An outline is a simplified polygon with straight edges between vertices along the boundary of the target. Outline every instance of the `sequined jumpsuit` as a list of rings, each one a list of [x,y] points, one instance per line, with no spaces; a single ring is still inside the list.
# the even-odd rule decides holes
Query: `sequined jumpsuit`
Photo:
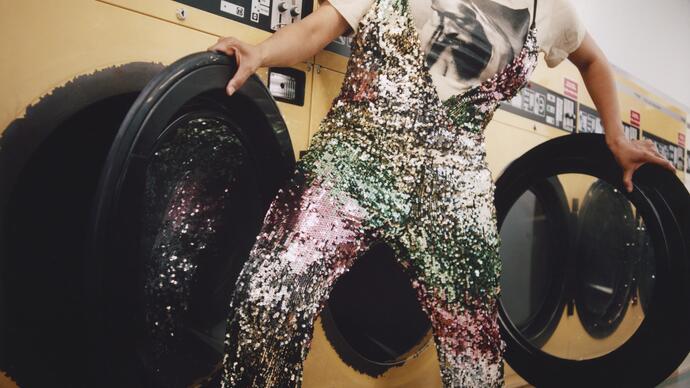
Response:
[[[406,0],[375,0],[361,21],[351,46],[352,50],[342,88],[323,121],[306,155],[301,159],[291,180],[279,191],[266,216],[261,231],[235,286],[226,336],[222,378],[224,387],[300,387],[303,363],[310,346],[314,320],[325,303],[334,283],[374,242],[383,241],[393,248],[400,264],[409,273],[423,310],[429,315],[439,360],[442,381],[445,387],[503,387],[503,355],[505,344],[499,335],[498,302],[501,265],[495,208],[493,204],[494,183],[485,158],[484,130],[500,103],[513,97],[523,87],[537,62],[536,26],[533,21],[521,51],[507,67],[476,87],[441,102],[432,81]]]

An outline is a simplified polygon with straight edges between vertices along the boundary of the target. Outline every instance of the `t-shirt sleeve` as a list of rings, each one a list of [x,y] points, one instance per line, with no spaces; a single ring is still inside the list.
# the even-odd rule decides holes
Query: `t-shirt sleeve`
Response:
[[[549,5],[547,9],[538,9],[539,15],[548,26],[543,36],[545,37],[541,47],[545,54],[545,61],[549,67],[554,67],[558,65],[580,46],[586,34],[586,28],[573,5],[567,0],[550,0],[539,2],[539,4],[546,3]]]
[[[372,4],[374,0],[327,0],[347,21],[351,29],[345,36],[352,36],[357,32],[359,23]]]

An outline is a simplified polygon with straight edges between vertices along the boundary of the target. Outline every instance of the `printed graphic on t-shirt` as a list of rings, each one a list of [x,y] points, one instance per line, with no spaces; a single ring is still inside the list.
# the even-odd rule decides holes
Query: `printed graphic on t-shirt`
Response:
[[[505,68],[521,50],[532,19],[528,9],[513,9],[490,0],[431,0],[432,13],[422,29],[421,38],[425,48],[427,62],[431,72],[450,78],[463,85],[477,84]]]

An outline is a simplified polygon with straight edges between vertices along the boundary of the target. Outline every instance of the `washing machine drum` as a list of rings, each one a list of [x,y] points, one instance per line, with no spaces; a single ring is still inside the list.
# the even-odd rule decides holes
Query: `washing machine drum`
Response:
[[[422,309],[408,273],[396,258],[393,249],[385,243],[377,243],[357,260],[354,266],[339,278],[332,289],[327,303],[321,313],[321,322],[325,336],[342,361],[349,367],[360,373],[376,378],[392,368],[401,366],[411,359],[420,356],[433,342],[430,321]],[[419,375],[423,375],[426,371],[418,370]]]
[[[621,185],[622,173],[607,147],[602,134],[576,134],[553,139],[536,147],[508,166],[496,182],[495,198],[502,243],[501,250],[503,265],[500,317],[502,334],[507,343],[506,359],[512,368],[532,384],[539,387],[626,386],[652,387],[667,378],[681,363],[689,352],[690,300],[688,289],[690,282],[690,195],[674,174],[658,166],[646,164],[634,173],[635,190],[628,194]],[[562,193],[554,196],[554,186]]]
[[[633,280],[636,264],[643,261],[653,263],[654,257],[641,257],[633,207],[621,192],[603,180],[597,179],[588,189],[584,197],[581,208],[577,214],[578,221],[577,242],[575,248],[576,262],[575,303],[578,316],[584,328],[591,337],[603,339],[612,336],[625,318],[634,287]],[[653,280],[653,274],[640,274],[643,278]]]
[[[259,231],[264,214],[277,191],[294,167],[294,158],[286,127],[273,99],[259,78],[255,74],[230,98],[223,89],[235,70],[234,59],[215,53],[206,52],[188,56],[171,65],[148,84],[134,104],[121,126],[108,156],[99,185],[93,215],[92,258],[87,281],[94,316],[93,349],[99,356],[92,369],[100,386],[108,381],[113,386],[184,386],[203,383],[214,375],[222,356],[226,321],[235,280]]]

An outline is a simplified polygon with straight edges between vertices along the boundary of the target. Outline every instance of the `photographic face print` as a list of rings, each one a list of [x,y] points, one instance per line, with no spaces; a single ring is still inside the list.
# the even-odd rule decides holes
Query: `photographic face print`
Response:
[[[490,0],[431,0],[431,14],[423,27],[420,35],[426,54],[427,63],[432,73],[453,79],[459,84],[468,86],[480,83],[505,68],[521,50],[529,28],[531,20],[529,9],[513,9]]]

